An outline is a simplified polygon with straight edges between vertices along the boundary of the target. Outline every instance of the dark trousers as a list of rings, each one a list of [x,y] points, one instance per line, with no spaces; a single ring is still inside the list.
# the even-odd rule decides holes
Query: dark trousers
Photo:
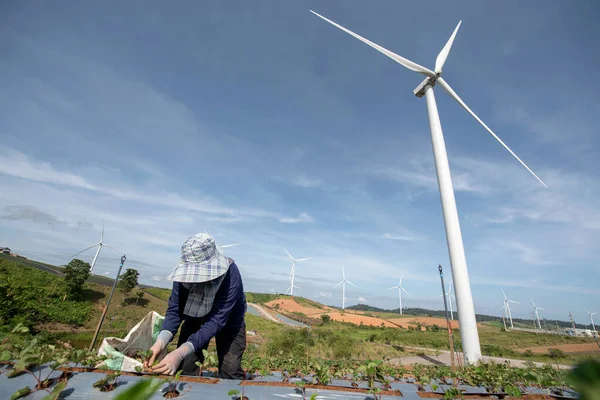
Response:
[[[246,347],[246,328],[244,324],[242,327],[232,328],[226,327],[215,336],[218,360],[218,377],[222,379],[243,379],[245,373],[241,366],[242,356]],[[182,371],[182,375],[194,376],[198,376],[200,371],[199,367],[194,363],[198,361],[203,362],[204,358],[202,353],[202,349],[196,349],[196,352],[190,354],[184,358],[178,369]],[[198,331],[201,327],[203,322],[203,318],[195,318],[187,317],[182,325],[178,343],[178,347],[187,341],[191,335]],[[202,348],[206,350],[208,346],[208,343]]]

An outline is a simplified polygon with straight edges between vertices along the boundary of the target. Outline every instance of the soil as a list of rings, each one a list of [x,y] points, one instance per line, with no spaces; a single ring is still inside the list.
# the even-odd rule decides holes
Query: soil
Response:
[[[558,349],[563,351],[566,353],[587,353],[600,352],[600,349],[596,343],[582,343],[578,344],[571,344],[555,345],[536,347],[520,348],[516,350],[522,352],[530,350],[534,353],[539,354],[547,354],[549,349],[552,348]]]
[[[381,326],[382,322],[386,327],[397,327],[397,325],[392,322],[378,318],[346,313],[345,312],[343,316],[340,312],[332,312],[328,314],[332,320],[343,322],[349,322],[357,325],[361,324],[362,321],[363,325],[377,326]]]
[[[210,378],[189,376],[185,376],[181,375],[178,381],[196,383],[214,384],[219,383],[219,378]],[[73,373],[74,372],[91,372],[95,373],[106,374],[108,370],[92,368],[74,367],[60,367],[59,370]],[[158,375],[148,374],[133,372],[121,371],[121,376],[149,376],[157,378],[164,378],[162,379],[173,378],[169,375]]]
[[[265,304],[268,307],[276,311],[278,310],[276,306],[277,304],[281,310],[291,313],[295,312],[302,313],[308,316],[316,316],[318,317],[322,314],[326,314],[335,311],[329,307],[325,306],[321,309],[314,307],[309,307],[299,304],[294,299],[285,299],[280,299],[271,301]]]
[[[306,389],[314,389],[323,390],[338,391],[360,393],[369,393],[368,389],[348,387],[343,386],[327,385],[316,385],[307,383],[305,386]],[[298,388],[295,384],[280,382],[249,381],[243,381],[241,385],[250,386],[262,386]],[[402,395],[401,391],[397,390],[391,390],[383,389],[381,394],[387,396],[396,396],[401,397]]]
[[[174,398],[179,396],[180,395],[179,391],[175,390],[173,391],[169,391],[165,393],[163,397],[166,398]]]
[[[404,328],[408,328],[410,326],[415,326],[418,322],[423,326],[430,326],[437,325],[441,328],[447,327],[446,320],[442,318],[428,317],[411,317],[409,318],[398,318],[390,319],[389,321],[396,325]],[[455,320],[450,321],[452,329],[459,329],[459,322]]]

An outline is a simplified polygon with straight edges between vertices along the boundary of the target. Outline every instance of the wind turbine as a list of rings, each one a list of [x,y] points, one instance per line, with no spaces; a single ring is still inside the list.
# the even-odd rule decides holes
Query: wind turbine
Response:
[[[288,289],[290,292],[290,294],[293,298],[293,289],[299,287],[295,286],[294,287],[295,270],[295,266],[297,262],[306,261],[312,259],[310,258],[294,259],[292,255],[284,248],[284,250],[293,262],[292,267],[290,274],[290,286]]]
[[[398,289],[399,299],[399,313],[402,314],[402,291],[403,291],[410,297],[411,297],[409,293],[402,287],[402,273],[399,281],[399,285],[390,288],[387,290]]]
[[[108,245],[103,242],[104,232],[104,225],[103,223],[100,242],[97,243],[75,254],[68,259],[72,259],[76,256],[84,252],[97,246],[98,246],[98,248],[93,259],[92,264],[91,262],[90,274],[92,273],[96,262],[102,247],[106,247],[116,251],[118,251],[118,250]]]
[[[218,247],[223,248],[227,248],[237,246],[241,244],[239,243],[235,243],[237,244],[231,244],[221,245]]]
[[[593,319],[593,315],[597,314],[597,312],[592,312],[594,313],[589,312],[588,310],[584,308],[584,309],[589,315],[590,319],[593,329],[594,332],[596,332],[596,330]]]
[[[537,323],[540,330],[542,329],[539,316],[538,310],[545,310],[542,308],[537,306],[533,300],[532,298],[531,300],[534,307],[534,311],[536,319],[537,319]]]
[[[519,304],[519,302],[513,301],[508,299],[502,288],[501,290],[504,297],[504,307],[502,308],[505,308],[510,322],[511,328],[512,330],[514,327],[512,317],[512,316],[509,303],[512,303]]]
[[[447,293],[444,294],[448,297],[447,298],[450,306],[451,318],[452,321],[453,319],[453,313],[452,302],[452,298],[456,299],[452,291],[453,282],[451,282]],[[441,294],[440,296],[442,296]]]
[[[346,309],[345,308],[345,284],[347,283],[355,287],[357,287],[356,285],[349,281],[345,279],[345,270],[343,266],[343,280],[334,286],[334,288],[342,284],[342,290],[343,294],[342,299],[342,310]]]
[[[434,157],[445,225],[449,255],[452,269],[453,279],[456,285],[457,306],[459,315],[461,340],[463,345],[465,359],[466,363],[475,363],[481,359],[481,352],[473,302],[462,237],[446,149],[433,89],[437,83],[474,118],[539,181],[544,187],[548,187],[461,99],[441,76],[443,68],[460,25],[460,21],[449,39],[440,52],[436,59],[434,72],[428,69],[394,53],[370,41],[311,10],[312,13],[370,46],[407,68],[425,76],[425,80],[412,92],[419,98],[425,96],[428,110]]]

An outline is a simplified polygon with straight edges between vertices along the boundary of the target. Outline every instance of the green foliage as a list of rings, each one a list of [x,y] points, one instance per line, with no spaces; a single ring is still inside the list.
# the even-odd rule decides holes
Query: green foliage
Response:
[[[321,319],[323,323],[323,324],[327,324],[327,323],[331,322],[331,317],[327,314],[323,314],[321,315]]]
[[[136,294],[136,300],[135,304],[137,305],[140,299],[141,300],[143,298],[144,294],[144,292],[142,291],[137,291]]]
[[[580,396],[580,400],[596,400],[600,399],[600,361],[592,359],[589,359],[578,364],[568,375],[568,380],[577,390]]]
[[[120,393],[116,396],[115,400],[147,400],[151,398],[155,392],[159,390],[163,383],[163,381],[158,379],[145,379],[137,382],[130,387]]]
[[[138,282],[139,273],[136,269],[128,268],[127,269],[124,274],[120,275],[118,286],[123,293],[124,299],[128,296],[131,291],[137,286]]]
[[[64,270],[64,284],[67,295],[72,298],[79,298],[82,294],[84,285],[90,274],[90,264],[78,259],[72,259]]]
[[[261,293],[245,292],[246,300],[248,303],[263,304],[267,303],[273,300],[275,300],[280,297],[279,296],[271,294],[263,293]]]
[[[284,328],[272,336],[270,341],[267,345],[267,355],[271,356],[284,355],[282,354],[295,357],[300,358],[306,355],[307,345],[310,346],[314,345],[314,340],[311,336],[307,339],[307,329]]]

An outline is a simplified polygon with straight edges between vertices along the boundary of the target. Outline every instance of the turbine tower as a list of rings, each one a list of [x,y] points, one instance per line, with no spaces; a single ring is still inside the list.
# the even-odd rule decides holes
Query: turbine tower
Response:
[[[345,284],[347,283],[355,287],[357,287],[356,285],[349,281],[345,279],[345,271],[343,266],[343,279],[337,284],[333,287],[335,288],[342,284],[342,310],[345,310]]]
[[[92,264],[91,262],[90,274],[92,273],[96,262],[102,247],[106,247],[116,251],[118,251],[118,250],[108,245],[103,242],[104,232],[104,225],[103,223],[101,234],[100,242],[97,243],[73,255],[69,258],[69,260],[73,259],[76,256],[84,252],[97,246],[98,246],[97,250],[93,259]]]
[[[440,52],[436,59],[434,72],[428,69],[394,53],[370,41],[311,10],[312,13],[382,53],[408,69],[426,76],[423,82],[412,92],[419,98],[425,96],[428,110],[434,157],[441,200],[449,254],[456,296],[461,338],[466,363],[477,363],[481,358],[481,351],[465,254],[446,148],[433,90],[434,86],[438,84],[474,118],[507,150],[545,187],[544,183],[461,99],[441,76],[443,67],[461,23],[460,21],[451,36]]]
[[[399,301],[399,313],[402,314],[402,291],[403,291],[410,297],[411,297],[409,293],[402,287],[402,273],[399,281],[399,285],[390,288],[387,290],[398,289]]]
[[[452,298],[456,299],[452,291],[453,282],[451,282],[447,293],[444,294],[446,295],[450,308],[451,316],[451,320],[453,320],[453,315]]]
[[[536,318],[539,329],[542,330],[538,310],[545,310],[542,308],[537,306],[533,300],[532,298],[531,300],[534,307],[534,311],[535,317]]]
[[[509,302],[510,303],[520,304],[518,303],[520,302],[513,301],[508,299],[502,288],[501,290],[504,297],[504,306],[503,308],[505,309],[509,319],[511,328],[512,329],[514,328],[511,311]]]
[[[299,288],[296,286],[294,286],[295,270],[295,266],[297,262],[306,261],[312,259],[310,258],[294,259],[290,253],[284,248],[284,250],[293,262],[292,264],[292,268],[290,274],[290,286],[288,289],[289,292],[290,290],[290,294],[293,298],[293,292],[294,288]]]
[[[594,313],[589,312],[588,310],[584,308],[584,309],[589,315],[592,326],[594,332],[596,332],[596,329],[594,324],[593,315],[597,314],[597,312],[592,312]]]

